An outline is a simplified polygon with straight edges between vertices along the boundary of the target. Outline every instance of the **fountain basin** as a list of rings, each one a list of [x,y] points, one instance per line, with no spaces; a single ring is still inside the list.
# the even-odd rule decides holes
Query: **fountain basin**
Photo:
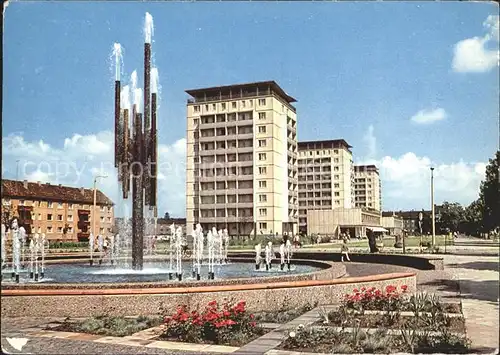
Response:
[[[80,260],[65,260],[60,264],[51,263],[46,265],[45,272],[45,278],[38,282],[29,281],[27,273],[21,274],[21,283],[17,284],[9,280],[10,275],[5,275],[2,284],[2,290],[19,289],[102,289],[185,287],[208,285],[218,285],[280,282],[294,280],[325,280],[334,279],[345,275],[345,267],[339,263],[310,260],[292,260],[291,270],[279,270],[279,264],[273,264],[273,269],[266,271],[262,268],[255,271],[254,259],[248,258],[233,257],[227,265],[215,266],[215,280],[208,280],[208,267],[203,265],[201,271],[201,281],[196,281],[192,276],[192,264],[183,264],[183,281],[169,280],[169,275],[171,271],[175,280],[175,270],[170,271],[167,263],[154,261],[145,263],[145,270],[138,271],[105,265],[100,266],[95,263],[92,267]]]

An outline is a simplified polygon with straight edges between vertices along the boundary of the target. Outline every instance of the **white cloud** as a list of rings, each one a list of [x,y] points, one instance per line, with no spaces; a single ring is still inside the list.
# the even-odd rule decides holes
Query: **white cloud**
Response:
[[[500,59],[500,51],[498,50],[499,36],[499,16],[490,15],[483,24],[487,32],[483,37],[475,37],[462,40],[455,44],[454,51],[454,56],[452,62],[453,70],[457,72],[486,72],[498,66]],[[490,44],[497,49],[490,49],[486,47]]]
[[[397,158],[386,156],[381,159],[362,162],[366,164],[374,164],[378,167],[382,184],[382,204],[384,210],[389,210],[430,208],[430,166],[434,167],[435,203],[439,204],[445,201],[454,201],[467,205],[478,197],[480,182],[484,177],[486,164],[482,162],[474,163],[466,163],[462,161],[444,164],[435,163],[428,157],[419,157],[411,151]]]
[[[20,159],[19,168],[19,178],[31,181],[49,182],[55,184],[61,184],[69,186],[92,188],[94,175],[107,175],[108,178],[98,180],[98,187],[115,202],[120,201],[121,191],[116,176],[113,153],[114,149],[114,137],[112,132],[104,131],[93,135],[85,135],[75,134],[71,137],[64,140],[60,146],[48,144],[41,140],[30,142],[26,141],[21,133],[10,135],[2,138],[2,159],[3,177],[8,178],[16,178],[16,160]],[[160,217],[167,211],[173,216],[185,216],[185,163],[186,141],[182,138],[169,145],[159,144],[158,149],[159,154],[158,179],[158,213]],[[120,214],[120,204],[116,213]]]
[[[418,124],[430,124],[439,121],[444,120],[447,116],[447,114],[445,110],[441,108],[436,108],[438,109],[428,110],[422,110],[418,112],[410,118],[411,121]]]
[[[376,138],[374,134],[374,126],[370,124],[367,131],[363,137],[364,142],[366,143],[367,149],[367,159],[371,159],[375,158],[376,154]]]

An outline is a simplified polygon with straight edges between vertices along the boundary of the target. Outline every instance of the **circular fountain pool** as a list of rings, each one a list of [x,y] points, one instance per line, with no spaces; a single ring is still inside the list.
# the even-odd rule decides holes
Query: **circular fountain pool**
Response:
[[[36,282],[30,279],[28,271],[20,274],[20,283],[36,284],[45,283],[57,284],[76,283],[110,283],[165,282],[169,282],[169,272],[175,273],[175,271],[170,271],[168,262],[145,262],[143,270],[140,271],[118,266],[106,265],[97,265],[91,266],[87,263],[59,264],[48,264],[45,268],[45,277]],[[235,262],[222,265],[214,265],[215,279],[232,279],[255,278],[303,274],[310,273],[324,269],[318,265],[296,264],[291,265],[291,269],[280,270],[279,264],[274,264],[272,270],[266,271],[263,265],[261,270],[255,270],[255,264],[248,262]],[[183,264],[183,281],[193,281],[191,264]],[[4,270],[2,284],[11,284],[15,282],[10,277],[10,270]],[[200,275],[202,280],[208,280],[208,266],[202,266]],[[171,280],[171,282],[176,282],[176,280]]]

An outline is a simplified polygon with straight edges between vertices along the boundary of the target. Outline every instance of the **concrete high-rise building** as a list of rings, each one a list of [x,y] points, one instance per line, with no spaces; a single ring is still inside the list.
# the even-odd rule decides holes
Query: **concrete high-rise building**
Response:
[[[298,205],[296,110],[292,104],[296,100],[284,92],[275,81],[253,83],[197,89],[185,91],[193,98],[188,99],[187,110],[186,225],[188,235],[199,222],[205,230],[212,227],[228,229],[230,235],[235,235],[297,233]]]
[[[354,165],[354,192],[355,200],[354,198],[355,207],[363,207],[380,211],[382,202],[381,199],[381,183],[378,168],[374,165]]]
[[[298,146],[299,150],[299,230],[307,233],[307,210],[326,210],[336,208],[351,208],[353,203],[354,194],[352,189],[354,176],[351,146],[343,139],[331,140],[299,142]]]

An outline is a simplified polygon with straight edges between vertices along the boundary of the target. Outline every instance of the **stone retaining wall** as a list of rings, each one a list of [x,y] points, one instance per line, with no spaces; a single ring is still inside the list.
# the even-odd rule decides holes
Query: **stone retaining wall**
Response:
[[[178,305],[184,304],[191,308],[204,305],[212,300],[222,301],[226,298],[236,300],[246,300],[249,311],[268,311],[279,310],[285,302],[288,307],[297,307],[316,302],[320,305],[336,303],[347,293],[351,293],[354,288],[371,287],[384,288],[388,285],[408,285],[408,292],[416,292],[416,275],[412,273],[387,274],[329,280],[309,280],[253,284],[232,285],[137,289],[101,289],[91,293],[86,290],[71,289],[67,290],[12,290],[2,291],[2,317],[46,317],[50,316],[67,317],[86,317],[105,313],[109,315],[142,315],[157,314],[161,307],[173,312]]]

